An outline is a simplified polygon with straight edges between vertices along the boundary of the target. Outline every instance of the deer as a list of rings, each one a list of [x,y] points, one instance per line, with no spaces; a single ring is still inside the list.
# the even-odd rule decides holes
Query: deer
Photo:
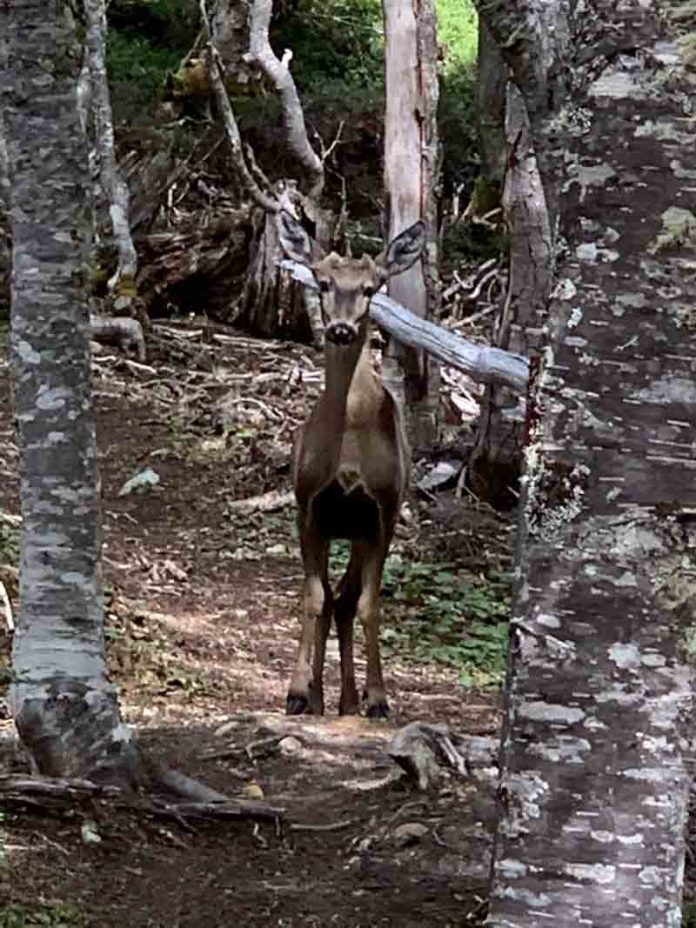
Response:
[[[343,257],[334,252],[325,255],[299,222],[284,210],[278,216],[279,241],[286,256],[311,269],[319,293],[323,328],[325,380],[324,391],[297,432],[292,453],[293,487],[297,505],[300,547],[304,571],[300,641],[286,699],[287,715],[324,714],[323,674],[327,640],[333,616],[339,645],[341,682],[339,715],[353,715],[361,712],[354,669],[353,635],[356,615],[362,625],[366,647],[367,669],[363,700],[368,718],[389,718],[380,654],[380,599],[383,569],[409,478],[409,453],[399,406],[373,367],[368,340],[368,311],[370,300],[387,279],[408,269],[421,256],[425,243],[425,224],[419,220],[393,239],[380,257]],[[348,565],[334,596],[328,578],[328,563],[330,542],[340,537],[352,543]]]

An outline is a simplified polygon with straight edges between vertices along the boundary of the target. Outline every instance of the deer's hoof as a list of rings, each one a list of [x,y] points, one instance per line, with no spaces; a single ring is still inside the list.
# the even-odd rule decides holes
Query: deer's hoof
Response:
[[[286,714],[292,716],[306,714],[309,710],[309,702],[306,696],[289,693],[286,702]]]
[[[367,717],[374,720],[383,719],[388,719],[390,714],[389,706],[385,699],[379,702],[368,706],[366,713]]]

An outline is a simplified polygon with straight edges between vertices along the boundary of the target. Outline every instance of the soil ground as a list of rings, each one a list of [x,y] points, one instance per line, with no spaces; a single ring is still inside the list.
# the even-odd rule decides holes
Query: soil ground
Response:
[[[328,650],[326,716],[289,719],[282,714],[297,638],[301,572],[292,527],[292,509],[246,515],[230,509],[230,502],[288,486],[291,434],[319,387],[318,357],[312,350],[189,328],[162,333],[146,367],[116,356],[96,358],[94,387],[103,489],[108,652],[124,715],[151,754],[233,797],[255,796],[285,810],[287,821],[300,827],[279,832],[272,825],[168,822],[94,800],[78,804],[68,813],[32,807],[4,814],[5,862],[0,871],[0,923],[120,926],[351,926],[466,926],[480,923],[487,872],[492,796],[487,778],[443,776],[436,789],[422,794],[392,775],[396,766],[385,750],[393,731],[411,721],[447,722],[456,733],[494,736],[498,725],[498,693],[461,687],[454,669],[433,663],[415,664],[393,656],[385,660],[393,719],[387,724],[337,716],[338,653],[333,636]],[[465,565],[478,564],[488,548],[509,547],[510,533],[498,523],[448,495],[417,513],[418,518],[401,527],[397,544],[405,553],[425,547]],[[0,361],[0,510],[18,513],[18,486],[6,364]],[[0,721],[0,760],[9,770],[26,770],[5,706],[5,719]],[[41,902],[54,914],[66,903],[64,920],[11,921],[6,913],[27,911]],[[121,494],[123,484],[148,466],[159,475],[159,484],[145,491]],[[7,655],[8,635],[0,643]]]

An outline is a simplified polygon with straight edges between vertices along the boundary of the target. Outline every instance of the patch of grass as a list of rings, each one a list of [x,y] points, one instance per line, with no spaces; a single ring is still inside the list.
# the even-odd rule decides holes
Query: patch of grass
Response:
[[[509,614],[512,592],[512,574],[492,571],[485,575],[459,570],[452,564],[408,561],[397,554],[388,556],[383,577],[383,593],[387,606],[381,634],[384,651],[408,662],[439,663],[457,668],[463,685],[487,686],[502,683],[506,662]],[[337,574],[345,569],[349,554],[348,543],[334,545],[330,560],[331,572]]]
[[[88,922],[85,913],[71,904],[59,902],[41,904],[33,903],[28,904],[20,903],[13,903],[0,905],[0,928],[56,928],[86,928]]]

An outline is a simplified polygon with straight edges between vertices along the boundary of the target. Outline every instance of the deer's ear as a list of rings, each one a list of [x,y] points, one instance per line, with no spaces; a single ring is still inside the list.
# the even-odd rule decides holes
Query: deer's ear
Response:
[[[380,276],[385,280],[410,268],[421,255],[426,242],[425,231],[425,222],[419,220],[395,237],[389,244],[384,255],[377,258],[377,264],[380,271]]]
[[[287,258],[291,259],[311,268],[313,255],[312,242],[307,232],[291,214],[285,210],[281,210],[277,216],[277,225],[280,243]]]

